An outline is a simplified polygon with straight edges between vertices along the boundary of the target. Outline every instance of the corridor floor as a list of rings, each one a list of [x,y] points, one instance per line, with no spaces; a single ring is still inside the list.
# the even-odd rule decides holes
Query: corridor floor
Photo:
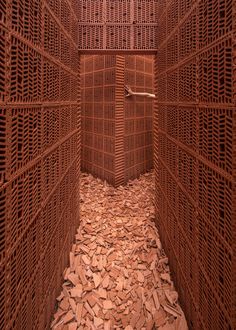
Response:
[[[57,308],[51,328],[71,330],[80,329],[124,329],[128,330],[141,329],[185,330],[187,327],[184,315],[178,303],[178,295],[174,288],[170,275],[168,260],[163,251],[157,230],[154,223],[154,180],[153,173],[148,173],[137,179],[129,182],[127,186],[116,189],[90,175],[83,174],[81,180],[81,223],[76,235],[75,243],[70,254],[70,266],[65,271],[63,289],[57,300]]]

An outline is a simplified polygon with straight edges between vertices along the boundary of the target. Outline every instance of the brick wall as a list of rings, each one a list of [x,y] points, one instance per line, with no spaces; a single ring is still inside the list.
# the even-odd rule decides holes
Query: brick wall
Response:
[[[235,78],[233,54],[234,35],[235,29],[233,25],[234,1],[203,1],[194,2],[184,1],[159,2],[158,16],[159,20],[158,44],[159,48],[155,63],[156,89],[158,96],[155,114],[155,153],[157,222],[163,243],[170,260],[170,264],[190,329],[234,329],[236,324],[235,313],[235,198],[233,199],[235,192],[233,141],[235,133]]]
[[[142,91],[153,92],[153,56],[121,56],[111,55],[101,56],[93,55],[82,57],[82,169],[99,177],[115,185],[122,184],[132,178],[136,178],[141,174],[152,168],[153,162],[153,130],[152,126],[153,106],[153,101],[143,97],[124,98],[124,85],[130,85],[134,91]]]
[[[126,98],[124,103],[125,119],[124,145],[125,159],[125,182],[131,178],[136,178],[141,174],[153,168],[153,112],[154,100],[138,96],[130,98]],[[154,76],[153,71],[154,67],[153,56],[135,56],[129,55],[125,57],[125,84],[130,86],[134,91],[143,92],[154,93]]]
[[[1,132],[0,147],[1,151],[0,172],[0,259],[1,329],[43,329],[48,327],[62,279],[62,273],[68,261],[68,257],[78,220],[78,202],[79,148],[79,59],[77,49],[78,32],[77,27],[77,8],[76,1],[9,0],[0,2],[0,112]]]

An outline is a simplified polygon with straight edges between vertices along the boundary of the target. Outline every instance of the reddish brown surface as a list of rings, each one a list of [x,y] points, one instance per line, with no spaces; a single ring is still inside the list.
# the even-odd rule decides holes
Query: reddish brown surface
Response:
[[[81,66],[81,80],[82,102],[82,169],[89,172],[114,184],[115,178],[115,113],[116,101],[115,97],[116,85],[116,55],[112,56],[90,56],[82,57]]]
[[[136,178],[141,174],[153,168],[153,114],[154,100],[143,97],[133,97],[129,98],[125,98],[124,108],[125,116],[124,146],[125,152],[125,183],[130,179]],[[131,87],[135,92],[141,92],[154,93],[154,60],[153,56],[137,56],[127,55],[125,58],[125,84]]]
[[[197,329],[228,329],[236,327],[236,266],[235,183],[236,173],[235,134],[236,130],[235,105],[235,0],[167,1],[158,1],[158,13],[142,6],[152,5],[152,1],[127,1],[132,5],[142,3],[137,15],[138,24],[126,26],[120,8],[108,15],[106,29],[92,16],[90,21],[83,13],[83,18],[89,25],[79,27],[79,47],[92,52],[96,49],[103,50],[131,51],[136,49],[152,51],[159,47],[156,63],[156,89],[158,96],[158,104],[155,113],[155,168],[157,175],[156,203],[158,212],[157,221],[166,251],[170,258],[171,267],[190,328]],[[78,222],[78,182],[80,150],[78,117],[79,87],[78,75],[79,59],[77,52],[78,34],[77,18],[83,11],[76,0],[29,0],[0,0],[0,122],[1,128],[0,149],[1,155],[0,172],[0,316],[2,328],[25,329],[42,329],[48,326],[60,284],[62,272],[66,264],[75,228]],[[120,154],[124,132],[121,128],[123,91],[122,76],[119,76],[119,88],[115,97],[117,109],[116,153]],[[117,185],[123,181],[125,163],[121,160],[117,168],[120,175]],[[126,1],[116,1],[116,5],[124,8]],[[91,31],[92,35],[80,33],[84,28]],[[150,22],[149,12],[154,12],[154,22]],[[124,63],[119,56],[119,66],[123,67]],[[128,13],[128,22],[135,11]]]
[[[166,251],[170,258],[171,267],[190,328],[195,329],[235,329],[235,219],[233,193],[234,175],[233,150],[234,114],[235,108],[233,62],[232,50],[233,36],[233,1],[220,1],[211,0],[192,3],[187,1],[160,3],[158,15],[159,20],[158,55],[156,59],[156,88],[158,96],[157,109],[155,117],[155,168],[157,175],[157,190],[156,194],[157,222]]]
[[[68,261],[68,254],[78,222],[78,206],[79,142],[78,126],[79,112],[78,102],[79,94],[79,59],[77,51],[77,18],[70,1],[0,1],[0,33],[1,37],[0,42],[0,113],[1,133],[0,148],[1,152],[0,171],[0,270],[1,278],[0,283],[1,305],[0,311],[1,329],[43,329],[48,327],[62,278],[62,273]]]
[[[158,0],[120,0],[116,1],[112,0],[82,0],[79,14],[79,33],[78,40],[79,50],[83,53],[95,53],[107,51],[112,52],[124,52],[155,53],[157,48],[157,4]]]
[[[113,55],[101,56],[91,55],[82,58],[82,73],[81,77],[82,95],[82,169],[100,178],[105,179],[110,183],[116,185],[122,184],[132,178],[135,178],[153,167],[153,100],[142,97],[133,97],[125,98],[124,93],[124,85],[126,84],[136,91],[140,91],[153,92],[153,57],[145,56],[117,56]]]

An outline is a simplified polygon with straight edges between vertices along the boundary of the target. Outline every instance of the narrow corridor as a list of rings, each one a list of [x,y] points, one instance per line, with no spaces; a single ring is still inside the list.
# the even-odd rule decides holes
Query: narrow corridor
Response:
[[[236,330],[236,64],[236,0],[78,0],[0,0],[0,292],[0,330],[97,329],[172,329],[186,330],[186,321],[190,330]],[[133,92],[155,94],[155,99],[134,95],[127,97],[125,86],[129,86]],[[155,174],[155,192],[152,175],[144,176],[125,187],[126,182],[153,169]],[[86,172],[120,189],[114,189],[80,172]],[[161,248],[154,222],[153,199],[155,204],[155,219],[165,254]]]
[[[81,192],[81,223],[76,235],[76,242],[73,246],[70,255],[70,267],[65,270],[63,289],[60,295],[57,299],[58,305],[51,328],[72,330],[79,329],[124,329],[128,330],[137,329],[176,329],[183,330],[187,329],[186,321],[178,301],[178,295],[174,288],[170,275],[168,260],[162,248],[158,233],[154,223],[154,180],[153,173],[148,173],[137,179],[129,182],[127,186],[121,187],[116,189],[98,179],[94,179],[91,175],[83,174],[80,182]]]

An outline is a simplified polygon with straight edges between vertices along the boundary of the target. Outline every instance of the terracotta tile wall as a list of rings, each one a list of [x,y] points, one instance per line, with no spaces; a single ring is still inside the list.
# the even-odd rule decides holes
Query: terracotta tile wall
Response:
[[[124,98],[124,84],[130,85],[134,91],[145,91],[153,93],[153,68],[154,64],[152,56],[124,56],[108,55],[104,56],[96,55],[82,57],[82,60],[82,136],[82,169],[99,177],[106,180],[114,185],[122,184],[132,178],[135,178],[153,167],[153,101],[143,97]]]
[[[78,221],[78,179],[80,166],[79,103],[79,59],[77,49],[78,32],[77,27],[77,9],[76,1],[8,0],[0,2],[0,114],[1,130],[0,151],[0,272],[1,276],[0,287],[1,302],[0,315],[2,329],[43,329],[49,327],[51,315],[54,309],[56,296],[59,292],[63,271],[68,262],[68,258]]]
[[[159,24],[158,42],[159,48],[155,65],[156,87],[158,101],[155,110],[155,157],[157,222],[165,249],[169,256],[170,264],[188,321],[190,329],[232,329],[236,327],[235,310],[236,298],[235,291],[235,237],[235,151],[235,50],[235,1],[228,0],[222,1],[173,1],[159,2],[158,16]]]

